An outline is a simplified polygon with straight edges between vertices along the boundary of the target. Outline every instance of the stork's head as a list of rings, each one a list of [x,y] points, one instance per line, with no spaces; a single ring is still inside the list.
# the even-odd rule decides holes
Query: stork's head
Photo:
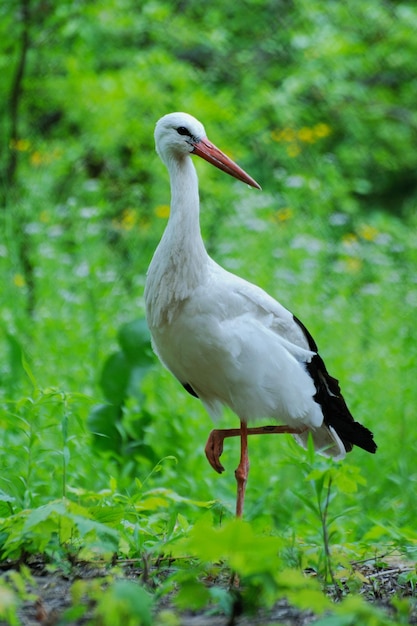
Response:
[[[171,154],[180,156],[193,152],[195,145],[201,141],[206,135],[203,125],[196,119],[190,115],[185,113],[176,112],[164,116],[157,122],[155,130],[155,137],[156,149],[160,157],[164,160],[164,155]]]
[[[194,154],[202,158],[228,174],[256,188],[261,189],[259,184],[235,163],[207,139],[204,127],[197,119],[187,113],[178,112],[164,115],[157,123],[155,130],[155,140],[157,152],[166,165],[170,159],[180,159],[187,155]]]

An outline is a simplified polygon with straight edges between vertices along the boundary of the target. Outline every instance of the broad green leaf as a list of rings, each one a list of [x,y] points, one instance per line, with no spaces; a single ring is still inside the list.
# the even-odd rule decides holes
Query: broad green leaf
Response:
[[[145,319],[138,319],[123,325],[118,332],[118,340],[121,347],[129,362],[135,366],[148,367],[154,363],[154,358],[150,344],[150,333]]]
[[[102,404],[92,408],[87,420],[87,425],[94,438],[94,444],[98,450],[111,451],[120,454],[122,442],[122,437],[118,427],[121,417],[120,407],[112,404]]]
[[[123,352],[119,351],[110,355],[104,364],[100,379],[100,385],[106,399],[111,403],[115,405],[121,405],[125,398],[130,378],[131,367],[126,357]]]
[[[182,583],[179,591],[175,598],[175,603],[180,609],[196,610],[200,609],[205,606],[206,606],[210,599],[210,594],[208,588],[203,583],[196,580],[189,580]]]
[[[100,623],[104,626],[152,626],[153,618],[152,614],[153,600],[149,593],[142,587],[133,581],[125,580],[120,580],[115,582],[99,594],[94,612],[95,616],[100,619]]]

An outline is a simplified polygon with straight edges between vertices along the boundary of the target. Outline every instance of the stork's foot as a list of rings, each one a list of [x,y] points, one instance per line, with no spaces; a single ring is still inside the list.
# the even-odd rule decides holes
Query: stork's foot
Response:
[[[226,469],[223,466],[220,462],[220,457],[223,451],[224,439],[231,436],[236,436],[240,434],[240,429],[213,429],[210,434],[205,447],[205,452],[207,459],[214,470],[220,474]]]
[[[213,430],[210,434],[205,447],[205,451],[206,457],[213,469],[220,474],[225,470],[219,459],[223,451],[223,444],[224,438],[218,435],[221,431],[217,430]]]

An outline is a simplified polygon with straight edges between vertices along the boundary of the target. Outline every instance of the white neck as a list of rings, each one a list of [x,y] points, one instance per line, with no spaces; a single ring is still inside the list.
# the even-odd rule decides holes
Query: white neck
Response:
[[[169,237],[171,247],[176,247],[179,254],[184,254],[200,255],[205,250],[200,231],[199,212],[199,197],[197,173],[190,157],[186,156],[180,159],[174,158],[167,163],[170,176],[171,188],[171,207],[170,218],[164,236]]]
[[[153,257],[148,273],[145,294],[148,322],[152,326],[174,319],[179,304],[188,297],[204,278],[209,259],[200,233],[198,181],[197,175],[190,156],[179,157],[167,158],[166,164],[169,170],[171,185],[171,213],[166,229]]]

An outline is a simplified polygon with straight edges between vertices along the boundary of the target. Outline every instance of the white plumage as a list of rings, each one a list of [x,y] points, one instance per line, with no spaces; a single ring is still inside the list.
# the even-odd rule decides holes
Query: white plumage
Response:
[[[369,431],[353,420],[345,404],[336,380],[329,376],[312,339],[305,327],[286,309],[263,290],[223,269],[206,252],[200,232],[198,182],[191,155],[196,154],[235,177],[255,187],[260,186],[233,162],[207,140],[203,125],[186,113],[172,113],[158,120],[155,131],[156,149],[169,171],[171,184],[171,211],[168,224],[149,267],[145,292],[147,318],[154,348],[162,362],[187,389],[199,398],[214,418],[224,405],[229,406],[244,424],[253,420],[270,419],[301,431],[294,434],[298,442],[305,446],[310,432],[317,449],[340,460],[354,443],[373,452],[376,448]],[[322,399],[326,394],[331,406],[337,404],[334,424]]]

